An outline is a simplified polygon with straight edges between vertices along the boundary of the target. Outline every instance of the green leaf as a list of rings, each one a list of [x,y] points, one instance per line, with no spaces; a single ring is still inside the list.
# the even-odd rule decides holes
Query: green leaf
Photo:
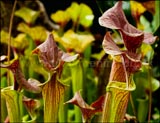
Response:
[[[37,73],[41,75],[46,79],[44,80],[47,80],[48,74],[48,73],[39,62],[38,60],[38,56],[34,55],[35,56],[29,57],[29,66],[30,64],[29,72],[29,76],[33,78],[34,78],[34,73]]]
[[[32,39],[27,33],[26,38],[29,43],[29,46],[28,47],[25,51],[25,55],[29,57],[31,53],[31,52],[36,46],[36,45],[33,39]]]
[[[0,80],[1,84],[1,88],[7,87],[7,78],[5,76],[1,76],[1,82]]]
[[[8,44],[9,37],[9,33],[3,30],[1,30],[0,34],[1,32],[0,36],[1,34],[1,43],[4,43]],[[11,45],[13,46],[12,42],[13,43],[14,42],[14,38],[12,36],[11,38]]]
[[[142,51],[141,49],[143,56],[145,56],[147,58],[147,62],[149,62],[153,59],[154,53],[154,51],[152,47],[150,46],[152,45],[148,45],[143,43],[141,47]]]
[[[157,90],[160,86],[160,84],[159,80],[156,79],[152,77],[151,79],[152,83],[152,90],[153,92]],[[146,85],[147,85],[147,84],[146,83]]]
[[[141,72],[139,72],[134,75],[134,78],[137,88],[136,90],[138,95],[140,92],[142,96],[143,94],[146,90],[150,90],[151,89],[148,78],[148,68],[144,66],[142,68],[143,71]],[[156,91],[160,86],[160,84],[159,80],[155,79],[154,77],[150,76],[151,78],[151,82],[152,86],[151,84],[152,88],[152,92]]]
[[[93,35],[89,34],[80,34],[76,33],[72,30],[68,30],[68,31],[64,33],[63,37],[61,37],[54,32],[53,32],[55,36],[55,40],[62,44],[63,46],[66,50],[73,49],[77,52],[82,53],[87,47],[89,45],[94,41],[94,39]]]
[[[22,7],[22,8],[16,11],[15,14],[17,16],[23,19],[26,23],[31,24],[33,24],[38,17],[40,13],[40,12],[32,10],[32,9],[26,7]]]
[[[81,12],[79,18],[79,23],[84,26],[87,27],[91,26],[93,21],[94,17],[93,13],[90,7],[85,4],[81,3],[80,6],[80,10]]]
[[[57,23],[59,23],[63,25],[65,25],[70,19],[69,13],[66,11],[59,10],[55,13],[51,14],[51,19]]]
[[[1,68],[0,77],[1,75],[1,77],[7,73],[7,70],[5,68]],[[2,83],[1,82],[1,84],[2,84]]]
[[[79,6],[76,2],[73,2],[69,8],[67,10],[70,15],[73,22],[76,23],[80,23],[82,26],[87,27],[91,26],[93,21],[94,17],[93,13],[90,7],[85,4],[81,3]]]
[[[39,42],[45,41],[45,40],[47,37],[47,31],[44,27],[40,26],[30,27],[24,23],[20,23],[17,28],[17,30],[21,32],[26,33],[35,41],[41,41]]]
[[[20,33],[13,39],[16,41],[13,42],[14,46],[15,47],[19,49],[23,49],[22,50],[26,49],[29,45],[29,43],[26,37],[26,34],[22,33]]]
[[[3,89],[1,92],[2,96],[4,96],[6,100],[6,102],[8,113],[9,118],[10,122],[21,122],[21,121],[22,115],[21,117],[22,109],[21,110],[22,102],[22,94],[17,92],[18,91],[12,90]]]
[[[160,26],[160,20],[159,22],[160,14],[160,6],[159,8],[160,4],[160,1],[156,0],[155,3],[155,11],[156,9],[152,23],[154,33]]]
[[[149,21],[143,16],[141,16],[140,19],[140,21],[144,28],[143,30],[146,32],[152,32],[152,29]]]
[[[158,108],[154,108],[154,114],[152,116],[155,121],[160,121],[160,114],[159,116],[160,112]]]
[[[15,48],[23,50],[24,49],[28,47],[29,43],[26,38],[26,34],[22,33],[18,34],[15,38],[13,37],[11,37],[11,46]],[[3,30],[1,30],[1,42],[7,44],[8,44],[9,34],[9,33]]]
[[[105,53],[103,49],[100,53],[96,53],[91,55],[91,57],[96,59],[99,60],[105,55]]]
[[[73,22],[77,22],[78,17],[80,12],[80,9],[78,3],[74,2],[73,2],[69,8],[68,7],[66,11],[70,14],[70,16]]]

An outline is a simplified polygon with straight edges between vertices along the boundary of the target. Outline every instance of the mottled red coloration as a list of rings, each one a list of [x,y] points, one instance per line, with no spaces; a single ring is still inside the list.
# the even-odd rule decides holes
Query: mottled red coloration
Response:
[[[141,67],[142,64],[139,57],[139,59],[136,59],[136,55],[139,55],[137,54],[130,55],[133,54],[129,52],[127,53],[123,55],[122,55],[124,59],[124,63],[126,68],[126,71],[129,73],[134,73],[138,71]]]
[[[23,99],[23,102],[26,107],[30,110],[34,109],[36,106],[36,101],[35,103],[34,99],[30,99],[28,98],[26,99],[27,98]]]
[[[60,66],[57,66],[61,63],[59,62],[70,62],[75,60],[78,56],[77,54],[72,56],[70,54],[66,53],[65,53],[57,47],[56,42],[55,42],[52,34],[49,34],[49,35],[45,42],[40,45],[34,50],[33,51],[32,53],[35,53],[39,55],[40,62],[43,64],[45,69],[49,71],[55,71],[56,68]]]
[[[137,50],[141,45],[143,42],[149,44],[153,44],[157,37],[154,37],[151,33],[147,33],[143,32],[142,31],[137,29],[128,22],[122,9],[122,1],[119,1],[111,8],[106,11],[99,19],[99,24],[107,28],[113,29],[117,29],[120,33],[123,41],[126,48],[126,50],[120,50],[120,49],[113,40],[112,37],[109,32],[107,32],[104,38],[103,43],[103,48],[106,53],[114,56],[108,85],[114,84],[117,86],[112,88],[108,86],[106,87],[110,90],[108,90],[105,102],[104,110],[103,111],[102,122],[123,122],[126,111],[131,90],[133,89],[131,86],[131,74],[132,74],[139,70],[141,66],[141,55],[139,51]],[[119,87],[119,83],[123,84],[126,83],[126,88],[120,89],[115,87]],[[129,87],[131,87],[132,89],[130,90]]]
[[[62,98],[64,98],[64,96],[65,86],[61,83],[59,82],[57,78],[60,78],[63,68],[63,64],[66,62],[71,62],[77,59],[78,55],[77,54],[72,56],[70,54],[66,53],[65,53],[57,47],[56,42],[55,42],[52,34],[49,34],[48,37],[45,42],[38,46],[32,53],[34,53],[38,54],[39,58],[40,61],[45,69],[52,74],[49,81],[44,85],[42,90],[42,94],[44,101],[44,122],[57,122],[59,109],[60,103],[61,105]]]
[[[17,82],[19,86],[24,88],[24,89],[33,93],[40,93],[41,91],[41,87],[40,87],[37,85],[41,83],[40,82],[34,79],[31,79],[31,78],[27,80],[26,79],[23,73],[22,72],[19,61],[18,59],[15,60],[10,64],[9,65],[3,64],[1,62],[0,67],[9,69],[10,70],[11,70],[14,76],[15,81],[15,85],[13,86],[17,85]]]
[[[141,60],[140,62],[141,55],[137,53],[132,52],[127,50],[128,51],[124,50],[120,50],[120,49],[113,40],[109,32],[107,32],[104,38],[103,45],[102,43],[105,52],[108,54],[115,55],[115,56],[117,55],[121,55],[122,58],[123,56],[125,66],[127,71],[127,72],[132,73],[136,72],[137,71],[138,71],[141,66]]]
[[[49,71],[50,71],[56,67],[57,66],[62,55],[62,51],[59,51],[59,50],[55,42],[54,41],[52,34],[50,34],[44,43],[43,43],[36,48],[33,52],[34,53],[35,53],[39,54],[39,58],[41,63],[43,64],[45,69]]]
[[[136,50],[142,43],[143,42],[149,44],[153,44],[157,37],[155,37],[150,33],[146,33],[140,30],[139,30],[130,24],[129,23],[126,18],[124,13],[122,9],[122,1],[119,1],[110,9],[105,12],[104,13],[99,19],[99,23],[100,25],[108,28],[115,29],[119,30],[123,39],[125,45],[128,51],[135,52],[136,52]]]
[[[109,32],[107,32],[104,38],[102,45],[104,50],[107,54],[118,55],[122,54],[123,53],[115,43],[112,38]]]
[[[102,96],[97,100],[90,105],[89,105],[85,102],[81,96],[79,91],[75,93],[74,97],[70,100],[65,103],[71,103],[78,106],[81,110],[83,118],[83,121],[87,122],[87,121],[91,120],[92,117],[97,113],[101,113],[103,109],[105,97],[105,95]]]
[[[36,113],[35,110],[40,107],[40,102],[38,100],[25,97],[23,97],[23,103],[27,110],[30,114],[32,118]]]

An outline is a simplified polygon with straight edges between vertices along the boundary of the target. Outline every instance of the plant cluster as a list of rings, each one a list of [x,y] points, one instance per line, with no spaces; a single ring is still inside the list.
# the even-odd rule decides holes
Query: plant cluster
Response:
[[[154,47],[158,38],[150,32],[156,32],[159,28],[159,24],[157,21],[159,10],[158,6],[153,6],[154,11],[150,9],[151,13],[155,13],[152,23],[146,30],[144,25],[150,22],[145,19],[142,13],[148,10],[139,3],[135,1],[125,2],[119,1],[112,7],[105,11],[99,19],[99,24],[107,29],[102,44],[102,48],[100,53],[92,54],[92,42],[96,43],[96,36],[90,31],[94,18],[94,14],[91,8],[87,4],[73,2],[66,10],[59,10],[50,16],[54,23],[51,22],[46,15],[44,5],[38,0],[35,1],[39,6],[39,10],[34,10],[25,6],[21,7],[12,12],[14,16],[22,19],[15,28],[18,33],[15,37],[3,29],[1,29],[1,43],[8,46],[8,55],[4,54],[0,56],[1,80],[1,122],[82,122],[86,123],[91,122],[127,122],[131,121],[136,122],[143,122],[147,121],[147,115],[149,121],[157,122],[160,118],[158,114],[160,110],[154,106],[154,113],[151,109],[152,97],[152,93],[159,89],[160,82],[156,77],[152,75],[152,69],[151,62],[154,56]],[[122,5],[130,3],[133,16],[136,20],[137,28],[131,25],[127,19],[123,10]],[[52,28],[48,29],[44,26],[37,24],[37,20],[43,13],[45,22]],[[160,4],[159,0],[156,4]],[[149,31],[145,32],[141,29]],[[92,65],[92,58],[94,60]]]

